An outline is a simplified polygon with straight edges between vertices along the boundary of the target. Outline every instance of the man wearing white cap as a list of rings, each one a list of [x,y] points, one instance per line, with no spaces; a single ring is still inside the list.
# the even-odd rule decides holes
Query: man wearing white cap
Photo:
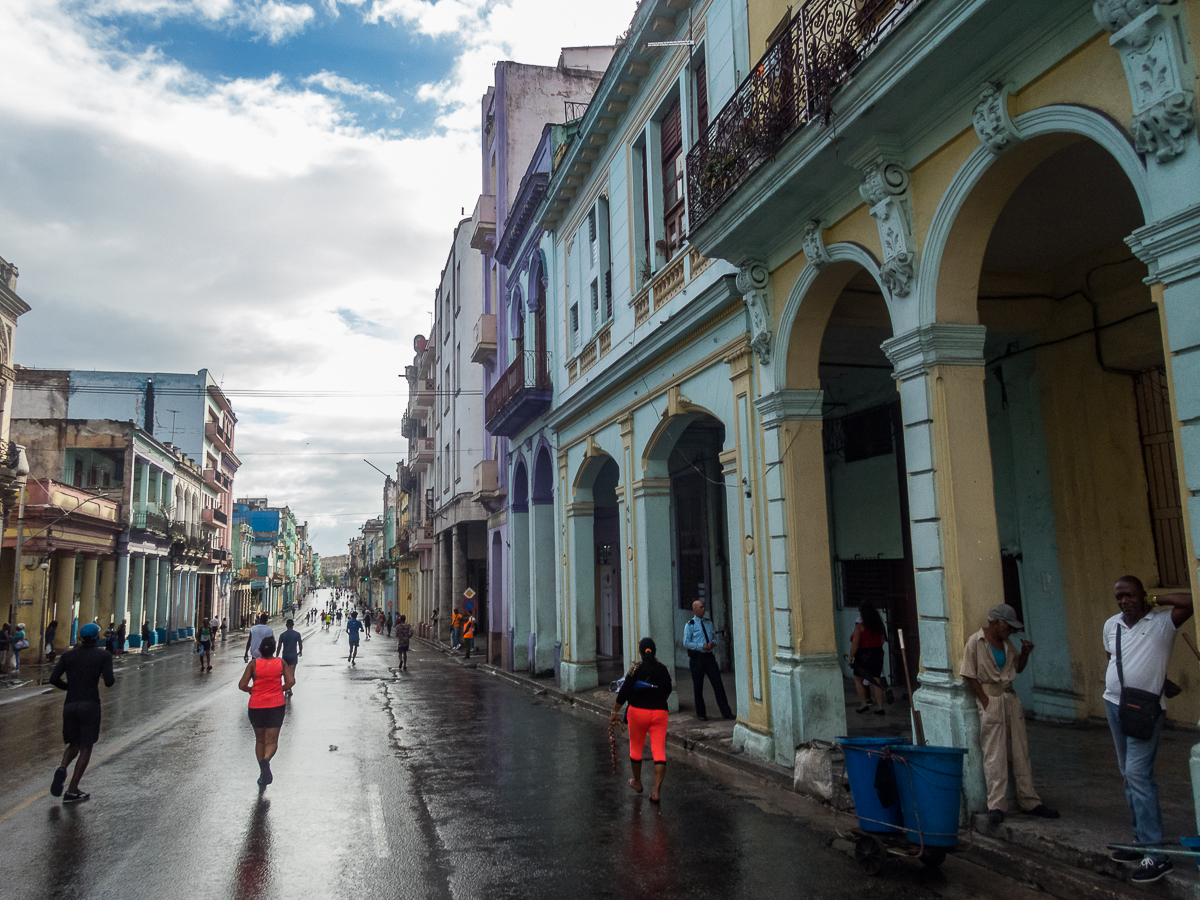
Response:
[[[1034,789],[1028,750],[1023,707],[1012,686],[1015,676],[1025,669],[1034,644],[1023,639],[1019,655],[1009,639],[1012,634],[1025,628],[1010,605],[1000,604],[989,609],[988,624],[969,638],[964,649],[960,675],[977,700],[980,719],[980,738],[986,783],[989,821],[996,825],[1004,820],[1008,803],[1007,798],[1010,762],[1021,809],[1025,813],[1046,818],[1058,818],[1060,813],[1045,806]]]

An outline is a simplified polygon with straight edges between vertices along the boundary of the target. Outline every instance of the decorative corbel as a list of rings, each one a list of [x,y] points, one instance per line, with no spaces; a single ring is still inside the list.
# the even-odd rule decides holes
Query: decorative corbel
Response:
[[[891,152],[875,150],[863,165],[864,177],[860,185],[860,194],[870,207],[870,215],[876,220],[881,242],[882,254],[880,281],[893,297],[906,298],[912,290],[917,252],[913,223],[909,173]]]
[[[682,394],[679,385],[674,385],[668,390],[667,399],[667,403],[662,415],[663,418],[669,418],[683,415],[689,412],[694,406],[693,402],[687,396]]]
[[[769,364],[770,360],[772,332],[770,285],[770,274],[766,264],[760,260],[747,260],[740,268],[736,278],[736,287],[742,295],[750,316],[751,332],[751,347],[763,365]]]
[[[1130,127],[1136,151],[1165,163],[1183,154],[1189,145],[1185,137],[1195,129],[1194,93],[1190,88],[1196,77],[1183,52],[1178,5],[1161,4],[1152,0],[1095,0],[1092,10],[1100,25],[1112,33],[1109,43],[1118,50],[1126,72],[1134,111]]]
[[[814,219],[807,223],[804,230],[802,242],[804,252],[810,264],[816,269],[820,269],[829,264],[832,260],[823,240],[823,229],[820,221]]]
[[[1022,138],[1011,117],[1008,108],[1009,86],[990,83],[985,83],[980,94],[980,99],[973,111],[973,124],[980,142],[994,154],[998,155],[1018,143]]]

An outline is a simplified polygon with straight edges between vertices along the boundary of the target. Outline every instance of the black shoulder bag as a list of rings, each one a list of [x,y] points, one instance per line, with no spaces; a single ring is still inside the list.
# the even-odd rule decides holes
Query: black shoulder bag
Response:
[[[1118,677],[1121,687],[1119,707],[1119,722],[1124,736],[1146,741],[1152,737],[1158,719],[1162,714],[1161,695],[1140,689],[1125,686],[1123,672],[1121,646],[1121,623],[1118,621],[1116,631],[1116,661]]]

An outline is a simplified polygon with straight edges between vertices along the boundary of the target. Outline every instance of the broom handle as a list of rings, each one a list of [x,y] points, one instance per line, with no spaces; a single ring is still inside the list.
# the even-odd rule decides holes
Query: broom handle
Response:
[[[912,703],[913,694],[903,633],[903,629],[896,629],[902,656],[902,661],[910,703],[913,725],[914,745],[925,747],[926,743],[920,711],[916,710]]]
[[[1200,650],[1198,650],[1196,645],[1191,636],[1185,631],[1181,634],[1195,656],[1200,660]]]

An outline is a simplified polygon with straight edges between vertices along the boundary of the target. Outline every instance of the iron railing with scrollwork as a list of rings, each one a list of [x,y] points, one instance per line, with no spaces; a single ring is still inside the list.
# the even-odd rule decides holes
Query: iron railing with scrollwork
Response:
[[[522,391],[528,389],[550,390],[552,386],[550,376],[550,360],[549,353],[545,351],[526,350],[517,354],[512,362],[485,397],[485,422],[490,422],[503,410],[508,403]]]
[[[859,64],[919,0],[804,0],[783,33],[778,37],[690,151],[687,160],[690,228],[695,228],[712,214],[760,165],[773,158],[783,141],[807,122],[820,117],[827,124],[832,116],[832,97]]]

